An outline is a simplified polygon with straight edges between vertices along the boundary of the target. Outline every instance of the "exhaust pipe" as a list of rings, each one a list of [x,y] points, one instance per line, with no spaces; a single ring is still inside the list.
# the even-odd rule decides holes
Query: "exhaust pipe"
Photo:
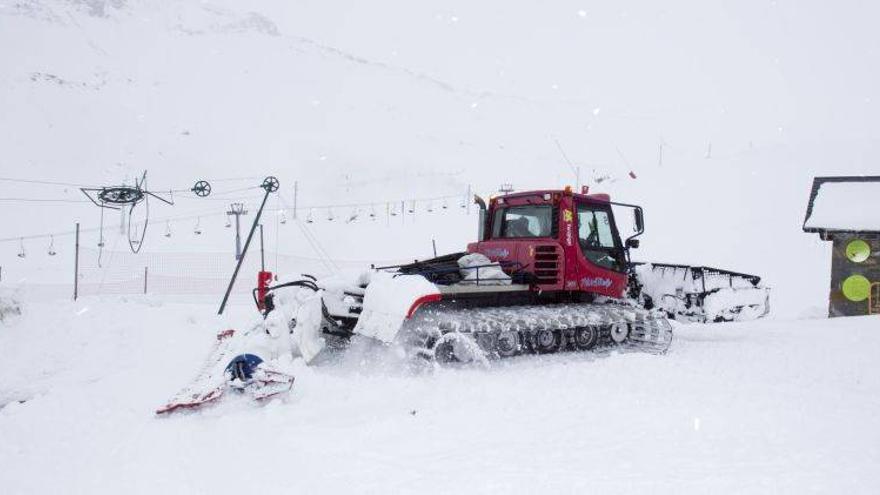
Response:
[[[486,240],[486,232],[487,210],[487,206],[484,200],[480,196],[476,195],[474,197],[474,203],[479,206],[478,223],[478,234],[477,236],[478,242],[482,242]]]

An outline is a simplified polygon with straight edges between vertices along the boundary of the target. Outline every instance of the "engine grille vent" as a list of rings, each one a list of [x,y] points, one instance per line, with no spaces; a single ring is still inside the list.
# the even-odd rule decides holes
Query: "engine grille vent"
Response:
[[[539,284],[558,284],[560,268],[560,254],[557,246],[549,245],[535,247],[535,275]]]

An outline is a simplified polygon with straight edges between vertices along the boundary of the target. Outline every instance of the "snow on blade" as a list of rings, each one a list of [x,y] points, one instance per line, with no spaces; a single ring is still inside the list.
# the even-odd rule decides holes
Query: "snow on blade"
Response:
[[[298,308],[296,315],[296,328],[293,334],[296,344],[301,354],[307,363],[312,362],[326,346],[326,342],[321,335],[321,327],[323,319],[322,308],[322,299],[320,293],[301,303],[303,304]]]
[[[376,339],[386,343],[392,342],[396,336],[413,304],[422,297],[441,294],[439,289],[420,275],[403,275],[397,276],[384,272],[378,272],[373,275],[364,297],[364,306],[362,314],[354,330],[355,333]]]

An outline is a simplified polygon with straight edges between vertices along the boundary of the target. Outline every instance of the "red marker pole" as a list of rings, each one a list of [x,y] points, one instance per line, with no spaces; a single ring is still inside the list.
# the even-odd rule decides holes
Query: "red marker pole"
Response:
[[[265,310],[265,297],[267,293],[267,289],[271,284],[273,276],[272,272],[265,271],[261,271],[258,273],[257,288],[257,305],[260,311]]]

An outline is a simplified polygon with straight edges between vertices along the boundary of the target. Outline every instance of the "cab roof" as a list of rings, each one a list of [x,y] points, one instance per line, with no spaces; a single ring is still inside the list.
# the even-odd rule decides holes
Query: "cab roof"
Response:
[[[543,190],[537,190],[517,192],[499,196],[495,199],[502,198],[506,201],[511,200],[522,199],[534,196],[539,196],[543,197],[545,194],[556,195],[570,195],[576,198],[602,202],[610,202],[610,195],[605,193],[583,194],[575,193],[569,190],[555,189],[545,189]]]

